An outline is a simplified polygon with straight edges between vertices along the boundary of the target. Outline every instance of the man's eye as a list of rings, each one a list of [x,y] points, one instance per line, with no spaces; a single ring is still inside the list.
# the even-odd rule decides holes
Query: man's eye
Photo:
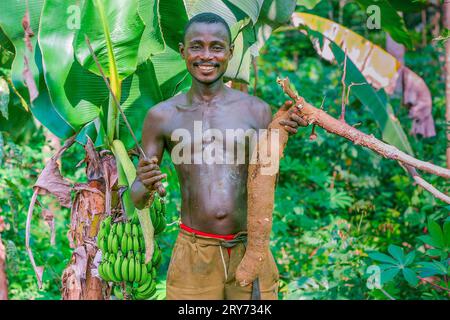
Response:
[[[196,50],[200,49],[200,46],[196,45],[194,45],[190,47],[191,49]]]
[[[221,51],[223,48],[224,47],[218,46],[214,46],[212,49],[215,51]]]

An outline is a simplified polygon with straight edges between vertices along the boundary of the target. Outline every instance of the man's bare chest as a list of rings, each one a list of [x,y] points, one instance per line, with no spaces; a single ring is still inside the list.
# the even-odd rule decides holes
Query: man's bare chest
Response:
[[[257,133],[254,127],[254,122],[246,107],[233,104],[235,105],[189,108],[177,107],[177,111],[173,116],[168,127],[165,129],[165,139],[168,150],[174,156],[181,155],[183,158],[183,162],[190,161],[197,164],[201,158],[201,161],[213,161],[217,163],[223,163],[236,162],[240,159],[241,164],[247,158],[248,152]]]

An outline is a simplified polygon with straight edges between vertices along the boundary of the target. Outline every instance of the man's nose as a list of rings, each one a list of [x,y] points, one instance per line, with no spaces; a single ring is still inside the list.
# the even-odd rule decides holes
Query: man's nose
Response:
[[[207,48],[205,48],[205,49],[201,51],[201,52],[200,58],[203,60],[210,60],[212,57],[213,56],[211,51]]]

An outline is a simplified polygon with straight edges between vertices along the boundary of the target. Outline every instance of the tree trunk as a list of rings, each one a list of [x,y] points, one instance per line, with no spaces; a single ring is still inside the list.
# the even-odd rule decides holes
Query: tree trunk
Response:
[[[447,168],[450,168],[450,143],[449,145],[450,137],[450,42],[448,39],[445,43],[445,72],[446,94],[446,112],[447,134],[447,149],[446,153],[447,161]],[[443,25],[445,29],[450,29],[450,0],[445,0],[443,4]]]
[[[426,9],[423,9],[421,13],[422,25],[422,47],[426,47],[427,43],[427,13]]]

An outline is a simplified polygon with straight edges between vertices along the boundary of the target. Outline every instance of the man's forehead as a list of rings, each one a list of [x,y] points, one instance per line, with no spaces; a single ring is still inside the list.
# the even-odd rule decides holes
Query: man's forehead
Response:
[[[224,41],[228,41],[228,33],[226,28],[223,24],[219,23],[209,23],[198,22],[191,24],[188,29],[185,36],[186,41],[200,40],[203,38],[216,38]]]

